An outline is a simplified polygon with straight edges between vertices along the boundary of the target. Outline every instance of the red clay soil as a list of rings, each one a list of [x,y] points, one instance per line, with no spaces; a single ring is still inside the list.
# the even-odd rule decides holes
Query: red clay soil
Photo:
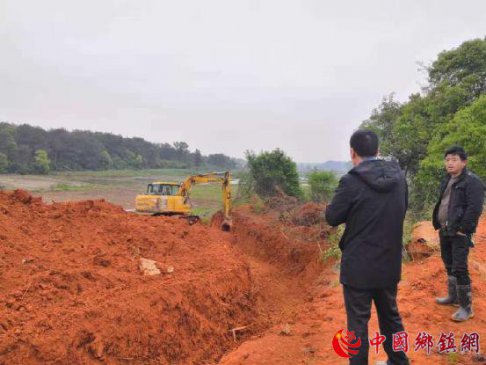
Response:
[[[308,226],[312,226],[317,224],[323,220],[323,214],[322,214],[325,209],[325,205],[310,202],[302,205],[298,207],[292,215],[292,222],[297,225]]]
[[[221,232],[215,219],[213,228],[198,224],[191,226],[178,218],[144,217],[126,213],[120,208],[103,201],[92,201],[47,205],[21,191],[0,194],[0,364],[195,364],[248,365],[347,364],[346,360],[337,356],[331,346],[333,336],[346,325],[338,271],[334,262],[321,263],[321,254],[328,246],[315,231],[315,227],[301,227],[279,219],[279,212],[256,215],[247,207],[238,207],[233,218],[233,232]],[[435,306],[434,297],[445,292],[445,273],[436,251],[431,257],[404,265],[403,279],[399,287],[399,305],[407,330],[412,338],[420,331],[427,331],[436,338],[442,332],[455,332],[457,343],[464,332],[486,333],[486,220],[482,220],[471,257],[475,318],[459,325],[448,320],[455,308]],[[431,356],[411,351],[412,364],[469,364],[473,361],[470,355],[439,355],[436,348]],[[138,269],[140,257],[155,260],[163,274],[152,276],[143,276]],[[374,313],[369,327],[372,334],[378,328]],[[372,354],[372,360],[385,358],[382,348],[378,356]],[[170,265],[174,273],[166,273]]]
[[[307,287],[308,291],[292,309],[261,336],[242,343],[240,347],[222,358],[220,365],[260,364],[291,365],[301,364],[314,365],[348,364],[347,360],[337,356],[331,345],[332,340],[337,331],[346,327],[345,313],[338,273],[330,262],[316,270],[311,259],[311,269],[300,274],[296,273],[300,288]],[[484,356],[472,356],[472,354],[439,354],[436,346],[441,332],[447,333],[454,332],[457,346],[464,333],[478,332],[481,336],[486,336],[486,230],[486,219],[482,218],[476,238],[476,247],[471,251],[470,268],[473,284],[473,295],[475,318],[465,323],[455,323],[450,320],[450,316],[457,308],[437,306],[434,302],[434,297],[445,294],[445,283],[446,277],[441,260],[437,253],[426,259],[405,264],[402,281],[399,285],[399,306],[409,338],[411,348],[408,353],[412,364],[485,364]],[[249,246],[247,253],[264,257],[268,260],[272,258],[268,253],[268,237],[279,228],[275,224],[265,230],[258,226],[254,216],[251,223],[245,222],[246,232],[242,247]],[[421,351],[414,352],[413,342],[418,333],[424,331],[434,336],[435,345],[430,356]],[[376,360],[385,360],[386,356],[380,347],[379,355],[374,354],[370,349],[370,365]],[[370,334],[374,334],[378,329],[376,314],[373,310],[370,326]],[[424,223],[429,237],[433,237],[435,233],[429,224]],[[289,296],[299,296],[299,290],[289,287]],[[279,248],[279,252],[288,252],[284,245]],[[274,262],[278,265],[280,257],[274,256]],[[257,239],[250,243],[252,236]]]
[[[437,233],[432,226],[431,222],[420,222],[414,226],[411,241],[407,246],[407,251],[411,259],[415,261],[424,259],[431,256],[435,253],[439,253],[440,251],[439,238]]]
[[[236,344],[229,329],[254,321],[257,316],[249,266],[235,254],[227,233],[199,225],[189,226],[186,221],[177,218],[145,217],[125,213],[121,208],[102,201],[91,201],[46,205],[22,191],[12,193],[0,192],[0,364],[90,364],[94,363],[123,364],[212,364]],[[140,257],[156,260],[163,274],[145,277],[139,270]],[[174,268],[173,273],[166,273],[169,266]]]

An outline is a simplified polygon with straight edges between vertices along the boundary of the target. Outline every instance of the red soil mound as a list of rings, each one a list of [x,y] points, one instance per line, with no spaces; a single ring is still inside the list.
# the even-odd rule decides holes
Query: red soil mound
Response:
[[[255,319],[254,299],[248,265],[237,257],[226,233],[199,225],[189,226],[186,221],[175,218],[145,217],[125,213],[121,208],[101,200],[47,205],[23,191],[0,192],[0,359],[0,363],[18,364],[49,363],[58,364],[113,363],[201,364],[213,362],[235,344],[230,329]],[[162,274],[146,277],[138,270],[141,257],[155,260]]]
[[[298,207],[292,215],[292,222],[297,225],[307,226],[311,226],[317,224],[324,221],[323,214],[325,210],[325,206],[315,203],[310,202]]]

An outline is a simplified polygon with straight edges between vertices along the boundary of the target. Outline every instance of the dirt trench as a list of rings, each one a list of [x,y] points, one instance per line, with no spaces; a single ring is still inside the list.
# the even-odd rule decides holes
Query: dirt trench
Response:
[[[251,365],[255,364],[286,365],[348,365],[348,360],[338,356],[332,346],[332,340],[338,330],[346,328],[345,312],[338,272],[333,261],[323,265],[312,260],[314,253],[309,249],[309,256],[301,261],[307,263],[302,271],[298,259],[294,265],[287,266],[292,260],[280,260],[279,254],[297,258],[292,252],[292,240],[284,239],[281,243],[290,245],[288,250],[278,244],[267,246],[266,242],[273,240],[267,236],[285,227],[269,220],[263,224],[271,229],[263,229],[249,215],[244,223],[245,233],[235,238],[243,243],[238,246],[256,263],[255,272],[263,257],[265,264],[273,265],[271,270],[277,278],[284,269],[295,270],[290,276],[282,275],[282,283],[290,288],[293,283],[298,288],[288,300],[284,299],[281,308],[289,308],[270,320],[269,327],[257,336],[247,339],[221,359],[219,365]],[[426,255],[419,255],[420,259],[404,263],[402,273],[402,279],[399,284],[398,305],[409,339],[408,355],[411,363],[419,365],[486,364],[483,336],[486,331],[486,217],[482,216],[474,239],[476,246],[471,251],[469,260],[473,291],[474,318],[464,323],[453,322],[449,319],[456,308],[436,305],[435,298],[445,293],[446,275],[437,244],[437,234],[429,222],[421,222],[413,236],[412,248],[418,244],[431,243]],[[462,335],[478,333],[481,339],[479,353],[474,351],[460,352]],[[415,350],[415,337],[423,331],[433,336],[433,345],[429,355],[422,349]],[[441,333],[454,335],[455,351],[439,353],[439,346]],[[370,348],[370,364],[388,359],[382,348],[376,350]],[[379,330],[374,307],[369,325],[369,333],[374,336]],[[268,292],[274,298],[278,298],[279,293]],[[269,247],[276,247],[273,254]],[[263,277],[256,282],[265,282]]]

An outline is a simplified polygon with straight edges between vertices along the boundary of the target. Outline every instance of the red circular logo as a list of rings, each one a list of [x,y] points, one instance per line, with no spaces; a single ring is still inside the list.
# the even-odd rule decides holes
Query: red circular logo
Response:
[[[344,358],[350,358],[358,354],[360,350],[356,350],[361,346],[361,339],[356,337],[353,331],[347,331],[343,335],[344,329],[342,329],[336,333],[333,339],[332,344],[334,351],[340,356]]]

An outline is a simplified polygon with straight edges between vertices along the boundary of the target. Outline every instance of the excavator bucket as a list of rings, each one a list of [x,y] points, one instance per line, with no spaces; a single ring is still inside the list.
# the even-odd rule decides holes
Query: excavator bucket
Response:
[[[231,217],[227,216],[225,217],[222,211],[218,211],[211,217],[210,224],[211,227],[217,227],[224,231],[228,231],[226,232],[232,231],[233,225],[233,223]]]
[[[221,225],[221,229],[224,231],[228,231],[228,232],[232,230],[232,220],[230,219],[224,219]]]

